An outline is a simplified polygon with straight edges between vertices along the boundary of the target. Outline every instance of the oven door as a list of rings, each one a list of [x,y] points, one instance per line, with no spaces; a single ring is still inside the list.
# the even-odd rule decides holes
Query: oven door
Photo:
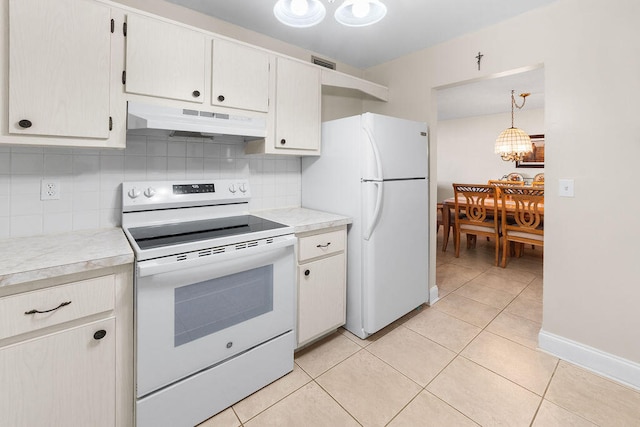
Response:
[[[295,262],[293,248],[296,237],[289,235],[279,237],[268,243],[229,252],[179,260],[177,256],[138,262],[136,272],[136,317],[137,397],[141,397],[192,374],[212,366],[293,329],[294,313]]]

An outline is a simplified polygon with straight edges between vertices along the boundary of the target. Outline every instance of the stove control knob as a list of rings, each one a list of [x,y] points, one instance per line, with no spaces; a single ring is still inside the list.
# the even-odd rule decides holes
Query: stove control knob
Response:
[[[127,194],[132,199],[134,199],[140,196],[141,192],[141,191],[134,187],[130,189]]]
[[[156,191],[154,188],[150,187],[144,191],[144,195],[148,198],[149,198],[153,197],[156,193]]]
[[[233,184],[229,187],[229,190],[232,194],[236,193],[237,190],[236,189],[235,184]]]
[[[243,183],[239,185],[239,188],[240,192],[245,193],[246,193],[247,189],[246,190],[246,185]]]

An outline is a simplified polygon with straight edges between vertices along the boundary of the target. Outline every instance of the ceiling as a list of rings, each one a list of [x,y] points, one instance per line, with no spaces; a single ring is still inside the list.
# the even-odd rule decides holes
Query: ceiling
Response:
[[[387,16],[380,22],[368,27],[347,27],[337,23],[332,15],[343,0],[322,0],[327,9],[327,15],[320,24],[309,28],[291,28],[280,23],[273,14],[273,7],[277,0],[166,0],[183,6],[306,49],[340,62],[359,68],[366,68],[386,62],[409,53],[429,47],[551,3],[556,0],[381,0],[388,8]]]
[[[177,4],[312,51],[323,56],[360,68],[370,67],[479,29],[533,9],[547,5],[557,0],[381,0],[388,8],[387,16],[381,21],[369,27],[346,27],[336,22],[332,15],[343,0],[322,0],[327,9],[327,15],[320,24],[309,28],[291,28],[280,23],[273,14],[273,7],[277,0],[166,0],[172,3]],[[526,109],[544,108],[544,84],[543,67],[515,74],[489,79],[438,90],[438,119],[442,120],[509,112],[511,107],[510,94],[512,89],[518,94],[525,92],[531,93],[526,102]]]
[[[511,90],[515,90],[516,102],[520,105],[523,99],[517,95],[524,92],[532,94],[526,98],[526,109],[544,108],[544,68],[540,67],[535,69],[505,76],[487,79],[438,90],[437,95],[438,120],[445,120],[484,115],[511,112]]]

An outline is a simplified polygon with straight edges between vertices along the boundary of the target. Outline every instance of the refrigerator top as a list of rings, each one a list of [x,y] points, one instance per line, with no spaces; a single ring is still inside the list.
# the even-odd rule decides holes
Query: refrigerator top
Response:
[[[366,113],[361,116],[360,123],[362,130],[362,154],[363,160],[362,179],[374,181],[424,178],[428,178],[428,127],[426,123],[370,113]]]

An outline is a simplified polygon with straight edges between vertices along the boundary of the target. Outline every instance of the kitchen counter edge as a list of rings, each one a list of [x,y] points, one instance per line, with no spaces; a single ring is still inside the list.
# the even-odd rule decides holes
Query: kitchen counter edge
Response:
[[[76,231],[58,234],[8,238],[0,239],[0,289],[10,286],[77,273],[130,264],[134,262],[134,254],[121,228],[105,228],[101,229]]]
[[[254,215],[272,221],[294,227],[295,234],[314,231],[351,224],[352,218],[332,213],[298,207],[295,208],[284,208],[265,210],[254,212],[250,212]]]

